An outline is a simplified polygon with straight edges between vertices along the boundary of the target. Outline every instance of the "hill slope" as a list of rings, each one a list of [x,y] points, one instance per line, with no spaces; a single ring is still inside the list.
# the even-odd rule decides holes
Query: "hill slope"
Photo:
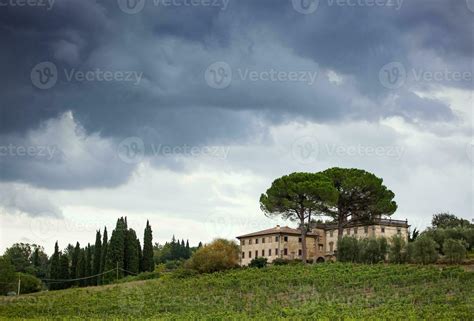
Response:
[[[322,264],[313,266],[290,266],[270,267],[262,270],[246,269],[182,279],[167,277],[161,279],[127,283],[115,285],[58,291],[0,299],[0,317],[35,318],[59,317],[68,318],[134,318],[205,319],[260,318],[336,318],[345,317],[369,319],[374,318],[443,318],[470,319],[474,314],[474,273],[455,268],[441,270],[434,267],[333,264]]]

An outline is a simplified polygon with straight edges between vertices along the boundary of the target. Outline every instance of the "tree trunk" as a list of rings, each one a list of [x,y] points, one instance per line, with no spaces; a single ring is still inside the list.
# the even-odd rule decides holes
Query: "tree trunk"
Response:
[[[304,220],[301,220],[301,230],[302,248],[302,258],[303,264],[307,264],[307,255],[306,236],[306,229],[304,225]]]
[[[340,241],[343,237],[343,233],[344,219],[344,215],[340,209],[338,211],[338,241]]]

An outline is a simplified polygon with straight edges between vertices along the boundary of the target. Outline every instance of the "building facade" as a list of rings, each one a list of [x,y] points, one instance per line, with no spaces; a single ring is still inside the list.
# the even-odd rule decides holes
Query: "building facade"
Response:
[[[269,263],[278,258],[291,260],[296,259],[302,259],[302,242],[300,230],[291,228],[287,226],[283,227],[277,226],[273,228],[244,235],[236,237],[240,242],[240,264],[243,266],[250,264],[251,260],[257,257],[266,257]],[[319,224],[306,235],[307,255],[308,261],[321,262],[334,259],[337,248],[338,230],[337,225],[331,224]],[[388,240],[394,235],[399,235],[408,241],[409,227],[407,220],[403,221],[388,219],[379,219],[372,224],[365,225],[354,223],[347,224],[343,231],[344,236],[351,236],[359,238],[384,237]]]

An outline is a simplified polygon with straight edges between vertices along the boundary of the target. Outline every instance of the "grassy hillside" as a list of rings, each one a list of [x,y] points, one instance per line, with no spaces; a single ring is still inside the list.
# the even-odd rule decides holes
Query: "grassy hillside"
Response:
[[[332,264],[323,264],[312,266],[289,266],[271,267],[260,270],[246,269],[182,279],[174,279],[168,276],[161,279],[126,283],[115,285],[58,291],[28,295],[17,298],[0,298],[0,318],[45,318],[49,317],[78,318],[147,318],[192,319],[283,318],[293,319],[312,318],[333,318],[346,317],[366,319],[375,318],[421,318],[425,319],[442,318],[470,319],[474,314],[474,273],[455,268],[440,269],[436,267]]]

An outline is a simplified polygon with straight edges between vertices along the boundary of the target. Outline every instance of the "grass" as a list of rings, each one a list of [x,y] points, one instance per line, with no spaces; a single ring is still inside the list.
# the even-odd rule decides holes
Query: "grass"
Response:
[[[0,298],[0,318],[79,318],[113,319],[122,318],[187,320],[198,319],[243,319],[247,318],[268,319],[332,319],[336,318],[383,319],[471,319],[474,314],[474,273],[451,267],[447,268],[400,265],[357,265],[336,263],[310,266],[282,266],[259,269],[243,269],[220,273],[177,279],[167,275],[159,279],[132,282],[99,287],[93,287],[49,292],[10,298]]]

